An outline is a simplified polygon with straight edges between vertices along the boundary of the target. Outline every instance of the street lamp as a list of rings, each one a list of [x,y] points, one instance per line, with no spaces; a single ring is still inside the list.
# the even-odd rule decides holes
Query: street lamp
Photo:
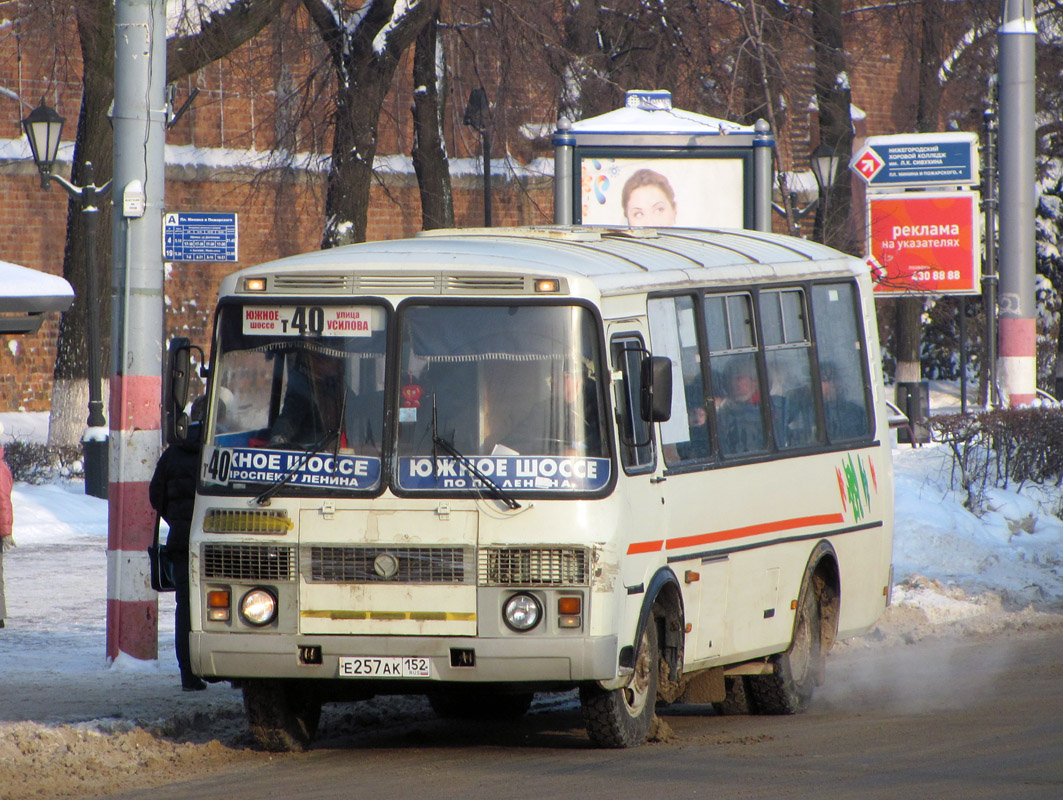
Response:
[[[484,227],[492,227],[491,208],[490,136],[487,124],[487,119],[489,108],[489,101],[484,88],[477,88],[472,90],[464,113],[463,124],[476,130],[480,133],[482,146],[484,206]]]
[[[834,150],[828,145],[822,142],[812,151],[810,158],[811,168],[817,183],[820,202],[816,215],[814,239],[820,242],[824,242],[824,231],[831,193],[840,160]]]
[[[87,427],[94,432],[83,437],[86,494],[101,498],[107,498],[108,468],[108,442],[106,433],[98,433],[106,430],[101,391],[99,296],[96,252],[98,233],[98,215],[97,198],[110,190],[110,181],[99,187],[95,186],[92,163],[85,161],[84,170],[85,185],[80,187],[53,173],[61,136],[64,118],[45,104],[42,97],[41,103],[22,122],[41,181],[42,189],[48,189],[51,181],[57,181],[72,198],[79,199],[86,236],[86,284],[88,371],[89,394]]]

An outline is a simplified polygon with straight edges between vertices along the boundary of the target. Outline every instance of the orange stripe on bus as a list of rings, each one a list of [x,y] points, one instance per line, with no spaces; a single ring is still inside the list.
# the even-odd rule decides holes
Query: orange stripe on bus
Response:
[[[781,520],[726,530],[667,540],[666,543],[660,540],[632,543],[627,550],[628,555],[657,552],[661,550],[663,545],[666,549],[670,550],[748,537],[756,535],[800,528],[839,523],[844,520],[843,513],[836,513]]]
[[[627,550],[627,554],[631,555],[644,553],[657,552],[661,550],[664,544],[664,540],[657,540],[653,541],[632,543]]]

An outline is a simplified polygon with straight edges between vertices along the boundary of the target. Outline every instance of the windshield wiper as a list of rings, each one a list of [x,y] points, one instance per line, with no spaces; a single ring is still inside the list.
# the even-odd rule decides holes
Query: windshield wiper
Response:
[[[328,447],[334,438],[339,442],[342,425],[342,420],[337,426],[318,441],[305,446],[301,458],[287,470],[283,476],[271,485],[264,491],[253,499],[254,504],[262,505],[266,503],[294,478],[297,473],[303,468],[311,455]],[[334,469],[337,458],[333,458],[333,465]]]
[[[437,456],[436,447],[442,449],[491,490],[494,497],[512,510],[521,509],[521,504],[514,499],[511,495],[489,477],[476,467],[472,460],[463,455],[448,441],[439,435],[438,430],[435,396],[433,393],[433,405],[432,412],[433,474],[438,478]]]

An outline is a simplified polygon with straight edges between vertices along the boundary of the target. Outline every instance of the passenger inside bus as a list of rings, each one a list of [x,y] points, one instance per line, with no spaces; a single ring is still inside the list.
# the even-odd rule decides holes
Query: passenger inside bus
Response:
[[[764,450],[764,432],[760,406],[759,387],[754,356],[742,354],[727,357],[728,362],[724,370],[723,385],[726,395],[717,408],[718,430],[722,452],[726,455],[739,455]]]
[[[346,373],[346,359],[323,351],[307,350],[287,356],[291,359],[285,392],[280,411],[270,430],[269,447],[290,446],[328,448],[335,446],[345,450],[353,447],[356,451],[366,455],[379,453],[383,395],[379,393],[356,394],[350,390]]]
[[[549,381],[547,393],[535,400],[526,414],[514,423],[508,431],[498,438],[500,445],[517,453],[587,457],[602,456],[602,442],[596,382],[579,363],[567,362],[561,371]]]

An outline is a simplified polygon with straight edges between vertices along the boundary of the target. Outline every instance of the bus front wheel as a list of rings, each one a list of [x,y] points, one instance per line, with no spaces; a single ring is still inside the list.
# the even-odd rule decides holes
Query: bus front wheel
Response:
[[[255,679],[243,681],[243,697],[250,733],[255,742],[265,750],[273,752],[303,752],[316,734],[321,712],[321,701],[308,689],[296,682],[278,680]]]
[[[758,714],[783,715],[795,714],[805,710],[812,696],[818,667],[821,659],[821,621],[817,596],[810,586],[799,608],[792,643],[787,651],[774,657],[774,672],[770,675],[749,677],[748,687],[754,709]]]
[[[623,748],[637,746],[645,742],[655,717],[659,664],[658,636],[656,619],[651,617],[647,622],[641,638],[633,672],[627,686],[607,691],[594,684],[581,686],[580,697],[586,729],[592,741],[602,747]]]

